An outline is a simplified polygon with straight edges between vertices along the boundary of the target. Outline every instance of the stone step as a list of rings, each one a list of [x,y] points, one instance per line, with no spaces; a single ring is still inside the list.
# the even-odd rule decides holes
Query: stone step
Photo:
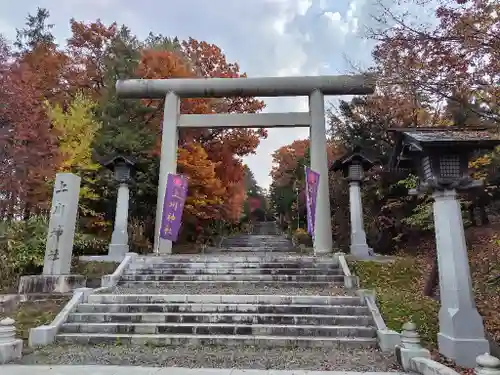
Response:
[[[157,256],[137,257],[134,261],[134,263],[152,264],[162,263],[191,263],[195,262],[212,263],[281,263],[295,262],[302,263],[315,263],[338,264],[338,261],[336,257],[324,256],[309,256],[293,255],[269,254],[267,255],[252,256],[250,255],[241,256],[225,255],[183,255]]]
[[[197,295],[193,294],[91,294],[88,298],[88,303],[121,303],[125,304],[136,303],[144,303],[148,304],[155,303],[164,303],[186,304],[190,303],[201,304],[249,304],[264,305],[268,304],[275,305],[316,305],[339,306],[365,306],[363,301],[360,297],[354,296],[309,296],[299,295],[295,296],[271,295],[240,295],[218,294]]]
[[[145,303],[139,300],[146,300],[140,297],[138,302],[132,302],[133,298],[126,298],[123,303],[112,303],[104,298],[103,303],[84,303],[77,305],[76,313],[175,313],[210,313],[214,314],[219,313],[244,314],[284,314],[307,315],[371,316],[368,307],[358,304],[333,305],[323,304],[270,304],[204,303]]]
[[[342,269],[338,268],[323,269],[319,268],[256,268],[190,268],[170,268],[148,268],[130,269],[125,271],[125,275],[153,275],[166,274],[175,275],[192,274],[237,275],[251,274],[256,275],[326,275],[343,275]]]
[[[322,315],[272,314],[216,313],[121,313],[87,313],[71,313],[68,318],[67,323],[104,323],[108,322],[113,323],[227,323],[250,324],[271,324],[318,325],[347,326],[368,326],[372,324],[372,317],[367,315],[363,316],[339,315]]]
[[[280,249],[276,248],[271,248],[267,247],[266,249],[257,250],[253,247],[246,248],[242,247],[229,246],[225,246],[216,249],[216,250],[212,249],[206,253],[209,254],[235,254],[236,251],[239,256],[243,256],[246,254],[259,255],[260,253],[265,254],[288,254],[292,248],[290,247]]]
[[[175,275],[171,274],[150,274],[146,275],[136,274],[127,274],[122,276],[121,282],[181,282],[185,281],[194,282],[302,282],[324,282],[343,283],[344,279],[343,275],[297,275],[285,274],[283,275],[261,274],[179,274]]]
[[[312,348],[317,347],[346,348],[375,348],[377,345],[377,338],[322,337],[301,337],[271,336],[233,335],[150,335],[113,334],[97,333],[92,334],[76,333],[66,333],[55,336],[58,343],[75,344],[88,344],[92,345],[107,344],[119,344],[124,345],[129,344],[136,345],[169,346],[191,345],[202,346],[208,345],[245,346],[256,346],[264,348],[285,347],[308,347]]]
[[[222,241],[222,247],[253,247],[257,250],[260,250],[264,248],[273,248],[278,247],[289,248],[292,246],[292,242],[287,240],[277,241],[273,241],[251,240],[253,241],[245,240],[235,240],[231,241]]]
[[[298,269],[296,268],[305,269],[322,269],[326,270],[331,269],[340,269],[338,264],[330,263],[300,262],[292,262],[252,263],[244,263],[238,262],[232,263],[210,262],[211,263],[199,262],[192,262],[190,263],[154,263],[150,264],[138,263],[134,263],[129,266],[129,269],[149,269],[153,268],[168,269],[228,269]]]
[[[249,245],[245,246],[243,245],[221,244],[221,247],[216,250],[221,253],[226,253],[233,252],[245,253],[245,252],[258,254],[259,253],[286,253],[290,252],[293,247],[292,245],[283,245],[279,246],[275,245],[269,246],[271,245],[260,245],[257,249],[255,245]]]
[[[204,287],[207,286],[216,287],[217,285],[221,285],[230,287],[243,286],[253,281],[246,280],[244,281],[224,281],[220,280],[216,281],[202,281],[204,280],[194,281],[177,280],[171,281],[125,281],[127,280],[118,282],[121,287],[128,288],[135,288],[139,287],[152,288],[163,288],[167,286],[172,286],[181,285],[189,287],[194,286]],[[254,281],[270,287],[298,287],[321,286],[330,287],[334,286],[340,288],[344,286],[344,282],[318,281],[264,281],[255,279]]]
[[[317,337],[321,336],[332,337],[359,337],[372,338],[376,337],[376,327],[350,326],[330,326],[308,325],[277,325],[255,324],[207,323],[64,323],[61,328],[60,333],[117,333],[121,334],[125,333],[132,334],[177,334],[222,335],[291,336],[310,336]]]
[[[244,244],[249,243],[259,244],[260,243],[267,244],[286,243],[290,243],[291,241],[285,237],[280,236],[250,235],[245,236],[235,237],[224,238],[222,242],[240,243]]]

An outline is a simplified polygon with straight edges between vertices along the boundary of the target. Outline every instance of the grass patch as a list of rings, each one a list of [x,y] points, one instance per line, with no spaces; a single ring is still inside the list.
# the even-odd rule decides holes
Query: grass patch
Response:
[[[172,254],[197,254],[201,253],[201,246],[198,244],[187,244],[183,243],[185,244],[174,244],[172,248]]]
[[[400,332],[403,324],[410,320],[416,323],[423,342],[431,348],[435,348],[438,330],[438,315],[439,305],[436,300],[423,296],[419,281],[423,275],[417,258],[411,257],[397,258],[394,262],[388,263],[365,262],[361,261],[350,262],[350,268],[360,279],[361,288],[372,289],[376,291],[378,306],[389,329]]]
[[[116,269],[120,263],[116,262],[99,262],[95,261],[87,262],[80,262],[73,263],[71,273],[74,274],[86,276],[88,278],[99,278],[105,275],[112,274]]]
[[[13,311],[0,314],[0,319],[7,317],[9,317],[15,320],[16,330],[16,336],[21,339],[27,341],[29,337],[29,331],[31,328],[50,323],[60,311],[65,304],[69,301],[70,297],[62,296],[48,299],[22,302]]]

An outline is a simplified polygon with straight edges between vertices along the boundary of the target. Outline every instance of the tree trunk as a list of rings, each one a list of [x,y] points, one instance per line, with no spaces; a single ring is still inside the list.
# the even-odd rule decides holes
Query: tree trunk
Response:
[[[475,214],[475,206],[474,202],[471,202],[468,208],[469,215],[469,219],[470,221],[472,226],[476,226],[477,224]]]
[[[433,297],[436,286],[438,286],[439,282],[439,268],[438,264],[437,255],[434,257],[434,261],[429,275],[425,283],[423,294],[428,297]]]
[[[486,225],[490,224],[490,223],[486,210],[486,206],[485,204],[481,204],[479,208],[480,209],[481,225]],[[482,203],[484,203],[483,201]]]

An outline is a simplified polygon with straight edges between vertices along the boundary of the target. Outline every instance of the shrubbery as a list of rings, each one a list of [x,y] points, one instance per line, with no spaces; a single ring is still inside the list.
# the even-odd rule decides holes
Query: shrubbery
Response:
[[[299,245],[304,245],[307,247],[311,247],[313,246],[312,239],[308,232],[304,229],[303,228],[300,228],[296,229],[293,235],[293,239],[296,244]]]
[[[27,274],[34,274],[41,273],[43,266],[46,246],[48,222],[47,218],[40,216],[33,216],[26,220],[22,220],[0,221],[0,273],[2,276],[0,279],[0,289],[9,289],[16,286],[18,277]],[[107,253],[107,247],[110,240],[97,238],[91,235],[82,234],[76,231],[73,252],[73,256],[86,255],[102,255]]]

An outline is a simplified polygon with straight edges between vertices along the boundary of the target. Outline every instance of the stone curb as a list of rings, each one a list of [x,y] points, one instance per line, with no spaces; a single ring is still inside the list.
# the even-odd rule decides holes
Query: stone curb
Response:
[[[337,259],[337,261],[341,268],[343,272],[344,278],[344,287],[347,289],[355,289],[359,288],[359,277],[351,274],[351,272],[348,266],[346,258],[344,253],[336,253],[335,256]]]
[[[133,261],[137,258],[138,254],[134,253],[127,253],[125,257],[117,268],[113,274],[103,276],[101,280],[101,287],[112,287],[116,286],[127,269]]]
[[[357,291],[357,295],[363,298],[369,309],[371,313],[377,328],[377,334],[379,345],[380,351],[392,353],[397,345],[401,344],[401,338],[400,334],[396,331],[388,329],[388,328],[380,312],[376,303],[376,296],[374,290],[365,289],[361,289]]]
[[[91,288],[79,288],[74,290],[73,296],[70,300],[57,315],[51,323],[47,325],[43,325],[30,329],[28,343],[30,347],[43,346],[53,344],[56,336],[64,323],[68,320],[68,316],[73,312],[80,303],[86,303],[90,295],[108,290],[115,285],[113,283],[118,281],[128,265],[137,254],[133,253],[128,253],[127,255],[112,275],[103,276],[102,281],[102,287],[93,289]]]
[[[426,375],[459,375],[459,373],[452,369],[440,363],[435,361],[428,358],[420,357],[414,357],[409,360],[409,371],[419,374]]]
[[[79,288],[75,290],[72,298],[57,315],[49,325],[43,325],[30,329],[29,334],[29,346],[31,347],[42,346],[51,344],[55,341],[55,337],[58,331],[68,318],[69,314],[73,311],[79,303],[84,302],[88,299],[88,295],[92,293],[95,289],[87,288]]]

